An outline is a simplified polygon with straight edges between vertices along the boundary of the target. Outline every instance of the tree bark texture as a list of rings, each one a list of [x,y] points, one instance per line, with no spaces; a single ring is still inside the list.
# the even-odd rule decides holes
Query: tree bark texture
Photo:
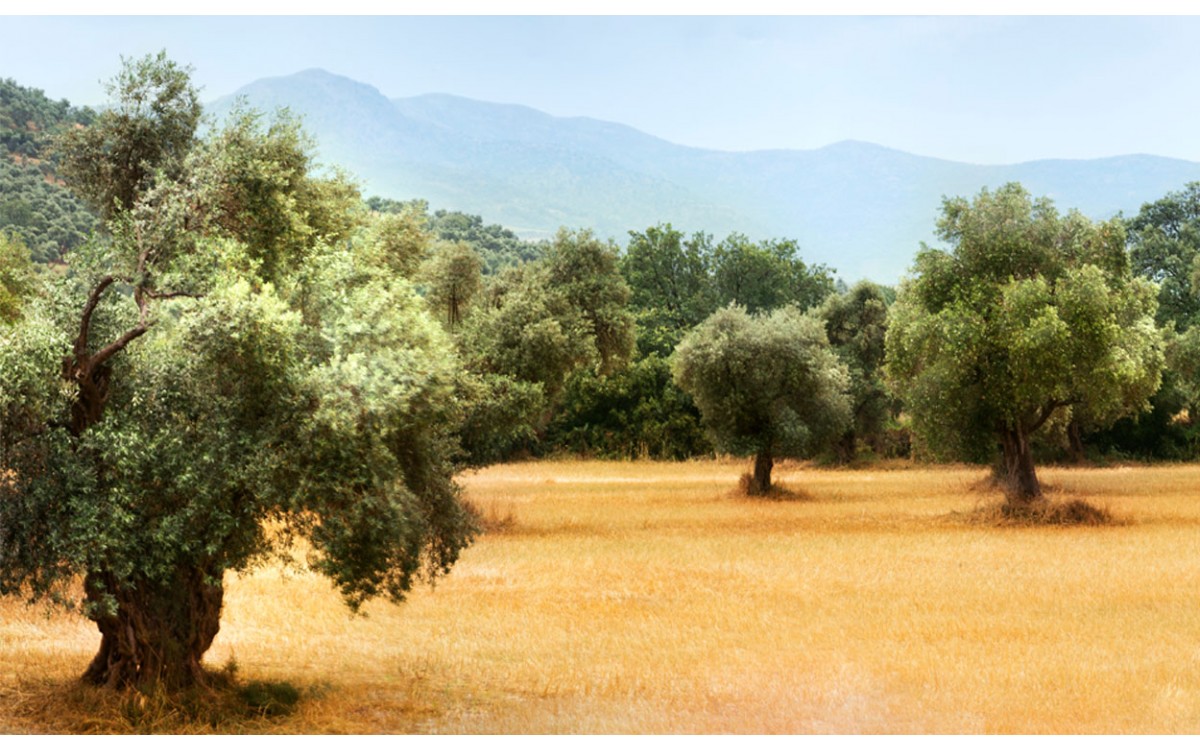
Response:
[[[1040,484],[1037,478],[1028,434],[1018,428],[1007,428],[1001,433],[1002,441],[1004,467],[1005,473],[1003,479],[1009,504],[1026,505],[1041,496]]]
[[[748,489],[748,495],[765,495],[771,490],[771,472],[773,468],[773,458],[770,450],[759,450],[755,458],[754,471]]]
[[[102,635],[100,649],[83,676],[86,682],[111,688],[135,687],[156,684],[172,690],[204,683],[205,677],[200,662],[219,630],[223,593],[219,572],[214,578],[201,569],[179,571],[173,584],[166,587],[143,581],[136,586],[121,586],[112,575],[91,572],[85,579],[87,602],[94,607],[91,615]],[[106,607],[106,594],[115,599],[115,611]]]

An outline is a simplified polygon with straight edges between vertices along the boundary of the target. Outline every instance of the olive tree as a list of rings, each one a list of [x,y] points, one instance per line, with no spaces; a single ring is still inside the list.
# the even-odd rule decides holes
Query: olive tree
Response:
[[[202,112],[198,91],[191,85],[189,71],[169,60],[164,51],[155,55],[133,60],[123,58],[121,71],[105,86],[111,103],[92,127],[69,130],[57,145],[61,159],[60,171],[75,191],[106,221],[116,213],[131,208],[139,195],[163,174],[177,178],[185,157],[192,148]]]
[[[99,627],[101,647],[84,676],[94,684],[187,686],[206,679],[201,660],[219,630],[225,574],[291,556],[298,538],[310,549],[303,563],[332,579],[352,609],[377,595],[400,601],[419,578],[446,573],[474,532],[452,480],[460,409],[455,398],[458,370],[448,338],[410,286],[349,240],[357,224],[358,193],[338,178],[314,179],[302,134],[287,120],[270,125],[245,112],[201,140],[168,128],[171,143],[188,143],[185,153],[125,143],[126,139],[159,138],[156,106],[136,128],[128,123],[129,96],[165,100],[168,114],[195,98],[185,72],[161,57],[128,63],[116,90],[119,101],[96,120],[97,132],[69,145],[64,159],[101,160],[135,154],[143,161],[119,191],[104,186],[123,171],[101,165],[73,170],[84,194],[100,204],[113,198],[105,232],[69,256],[70,274],[50,276],[42,290],[28,297],[20,319],[0,331],[0,593],[75,605]],[[79,143],[109,145],[80,151]]]
[[[912,277],[902,283],[886,335],[886,372],[892,387],[912,414],[914,431],[934,453],[976,459],[1001,451],[997,471],[1014,505],[1026,504],[1041,495],[1031,448],[1031,437],[1057,415],[1069,420],[1071,410],[1086,412],[1091,423],[1104,424],[1142,409],[1159,386],[1163,362],[1162,337],[1154,322],[1156,287],[1131,273],[1122,225],[1116,220],[1096,224],[1076,212],[1060,216],[1049,199],[1033,200],[1021,186],[1011,183],[994,192],[982,191],[974,200],[946,199],[937,226],[939,238],[951,245],[947,250],[924,247],[917,255]]]
[[[755,456],[749,494],[765,494],[771,490],[771,474],[775,457],[807,455],[841,433],[849,422],[848,372],[829,346],[823,322],[791,305],[757,317],[735,305],[717,311],[686,335],[675,350],[672,373],[679,386],[693,398],[717,446],[733,454]]]

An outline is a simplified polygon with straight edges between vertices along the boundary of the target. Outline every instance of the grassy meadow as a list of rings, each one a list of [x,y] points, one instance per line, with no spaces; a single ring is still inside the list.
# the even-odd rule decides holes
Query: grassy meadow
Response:
[[[289,682],[303,696],[292,713],[275,717],[193,713],[150,695],[115,696],[77,683],[100,640],[93,625],[77,617],[0,600],[0,731],[14,732],[701,733],[1200,733],[1200,466],[1041,470],[1040,475],[1056,499],[1081,498],[1112,511],[1119,523],[1097,527],[1021,527],[981,523],[975,510],[1000,500],[977,467],[817,470],[798,463],[779,466],[775,477],[795,494],[788,500],[748,499],[735,491],[746,462],[632,463],[565,461],[504,465],[461,477],[467,498],[482,512],[490,529],[435,588],[421,587],[402,606],[373,602],[362,617],[351,616],[325,580],[273,568],[228,581],[223,627],[207,658],[214,668],[235,665],[239,681]]]

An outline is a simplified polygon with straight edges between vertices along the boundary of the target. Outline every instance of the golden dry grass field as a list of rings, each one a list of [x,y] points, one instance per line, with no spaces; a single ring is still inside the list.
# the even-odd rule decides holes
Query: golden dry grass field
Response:
[[[979,488],[985,471],[975,468],[819,470],[784,464],[775,476],[798,494],[788,501],[754,500],[733,492],[745,463],[542,462],[501,466],[462,477],[467,496],[497,527],[477,541],[436,589],[420,588],[405,605],[372,604],[366,617],[350,617],[326,582],[270,569],[229,581],[222,630],[207,659],[216,668],[236,660],[239,680],[287,681],[304,696],[292,715],[208,725],[168,708],[155,713],[154,696],[118,699],[75,683],[99,641],[89,622],[0,601],[0,730],[11,732],[238,731],[266,732],[577,733],[1200,733],[1200,466],[1041,470],[1041,477],[1059,499],[1082,498],[1112,511],[1123,523],[1101,527],[997,527],[970,520],[971,510],[1000,498]]]

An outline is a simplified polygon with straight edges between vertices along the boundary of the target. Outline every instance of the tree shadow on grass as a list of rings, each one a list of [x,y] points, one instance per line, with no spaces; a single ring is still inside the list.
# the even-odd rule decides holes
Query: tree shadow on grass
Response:
[[[1115,515],[1105,507],[1098,507],[1082,499],[1076,498],[1059,500],[1044,496],[1031,502],[1014,502],[1009,499],[978,505],[970,512],[952,512],[949,517],[973,525],[1004,527],[1073,527],[1080,526],[1095,527],[1128,525],[1130,521]]]
[[[0,724],[6,732],[68,734],[254,734],[279,731],[281,722],[295,712],[303,698],[301,690],[286,682],[256,681],[241,685],[227,669],[210,673],[210,684],[174,691],[152,688],[115,690],[87,685],[81,680],[42,679],[30,678],[0,690],[0,700],[7,705],[0,713]]]
[[[753,484],[753,476],[749,472],[740,476],[737,489],[730,492],[730,496],[737,499],[774,502],[802,502],[815,501],[816,497],[806,491],[794,489],[780,482],[774,482],[766,493],[751,492],[750,489]]]

